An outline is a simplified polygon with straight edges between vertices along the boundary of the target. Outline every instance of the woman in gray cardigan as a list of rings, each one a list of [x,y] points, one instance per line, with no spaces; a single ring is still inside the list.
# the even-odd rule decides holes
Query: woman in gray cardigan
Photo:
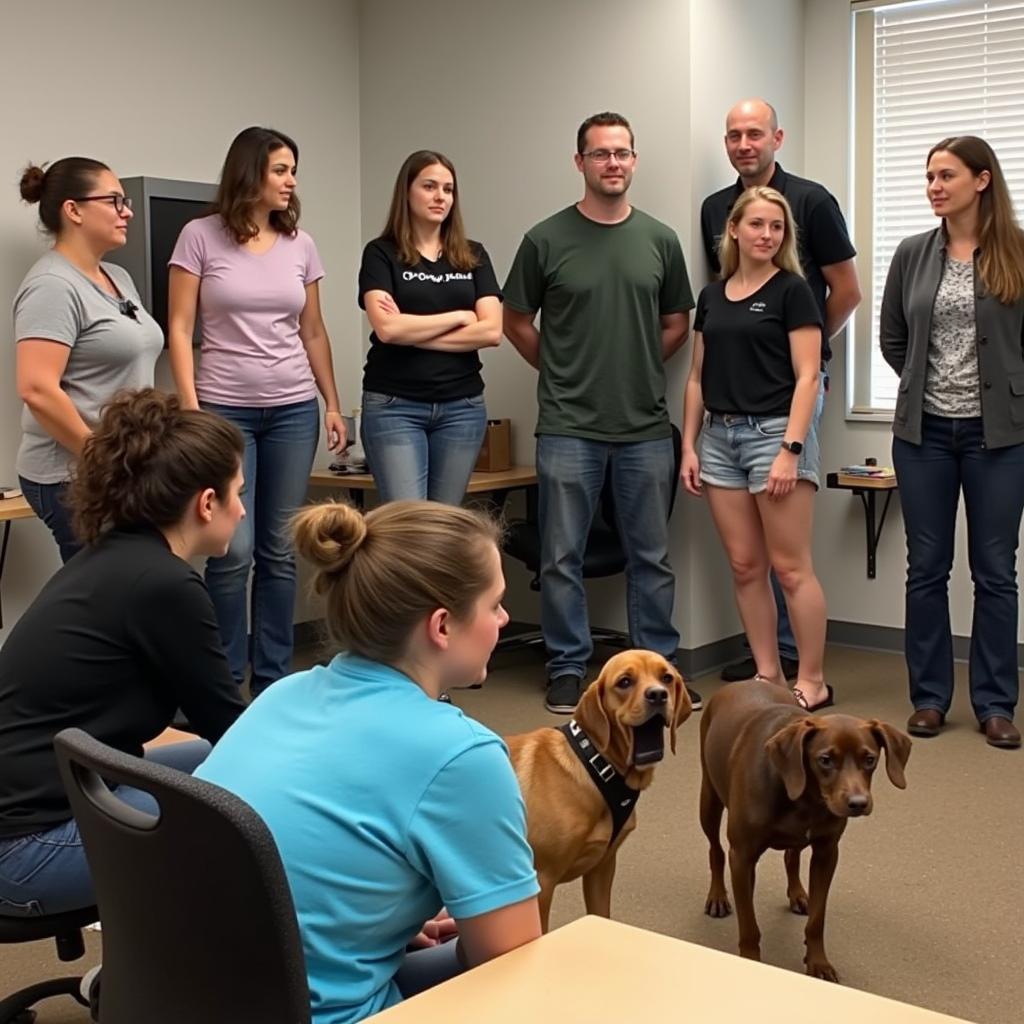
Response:
[[[905,647],[913,712],[907,730],[917,736],[936,736],[943,727],[953,694],[953,660],[948,593],[959,499],[963,490],[967,517],[968,553],[975,590],[969,669],[971,704],[989,745],[1019,748],[1022,737],[1012,721],[1018,697],[1016,552],[1024,498],[1024,234],[1016,223],[1007,186],[996,156],[985,140],[972,136],[947,137],[927,154],[927,197],[942,223],[937,229],[903,240],[892,259],[882,302],[880,336],[883,357],[900,377],[894,424],[893,459],[899,481],[908,548]]]

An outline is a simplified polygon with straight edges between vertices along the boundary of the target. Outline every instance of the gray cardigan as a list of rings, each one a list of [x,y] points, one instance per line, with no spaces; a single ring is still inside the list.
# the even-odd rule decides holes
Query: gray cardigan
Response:
[[[920,445],[923,397],[933,308],[946,257],[944,226],[934,230],[904,239],[897,248],[890,265],[883,296],[880,321],[880,341],[883,358],[900,377],[893,427],[896,437]],[[978,255],[975,251],[975,326],[981,394],[982,421],[986,448],[999,448],[1024,442],[1024,299],[1007,306],[985,292],[977,269]]]

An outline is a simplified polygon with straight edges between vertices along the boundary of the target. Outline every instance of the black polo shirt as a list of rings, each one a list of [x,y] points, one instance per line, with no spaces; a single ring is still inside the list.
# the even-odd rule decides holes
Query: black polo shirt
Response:
[[[838,202],[822,185],[786,172],[776,161],[774,174],[767,185],[783,194],[791,206],[798,229],[799,257],[809,286],[824,321],[827,286],[820,268],[849,260],[856,255]],[[745,189],[740,178],[734,184],[710,195],[704,200],[701,210],[701,227],[704,249],[713,272],[719,274],[718,246],[733,204]],[[823,337],[822,354],[825,361],[831,359],[832,353],[828,339]]]

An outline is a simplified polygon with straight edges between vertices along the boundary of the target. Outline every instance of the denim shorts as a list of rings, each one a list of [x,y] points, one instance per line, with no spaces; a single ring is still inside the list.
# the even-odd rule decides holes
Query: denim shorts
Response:
[[[701,481],[710,485],[730,489],[746,489],[753,495],[764,491],[772,464],[780,452],[789,416],[755,416],[709,413],[705,414],[698,448]],[[810,481],[817,490],[820,486],[820,451],[817,433],[812,427],[807,436],[797,464],[797,479]]]

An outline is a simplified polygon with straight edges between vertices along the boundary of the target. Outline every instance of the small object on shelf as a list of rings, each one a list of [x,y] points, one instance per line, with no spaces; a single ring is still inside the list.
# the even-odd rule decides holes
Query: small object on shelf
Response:
[[[843,467],[835,474],[836,482],[840,487],[886,489],[895,488],[897,484],[894,470],[888,467],[882,468],[876,472],[866,473],[858,471],[860,467]]]
[[[364,473],[368,471],[367,459],[361,441],[361,408],[355,408],[351,417],[343,417],[346,423],[347,439],[344,449],[338,453],[328,467],[331,472],[341,475],[349,474]]]
[[[474,468],[478,472],[496,472],[507,471],[511,465],[511,420],[507,419],[488,419],[479,456]]]
[[[0,500],[5,500],[22,496],[22,491],[19,486],[11,485],[0,485]]]

